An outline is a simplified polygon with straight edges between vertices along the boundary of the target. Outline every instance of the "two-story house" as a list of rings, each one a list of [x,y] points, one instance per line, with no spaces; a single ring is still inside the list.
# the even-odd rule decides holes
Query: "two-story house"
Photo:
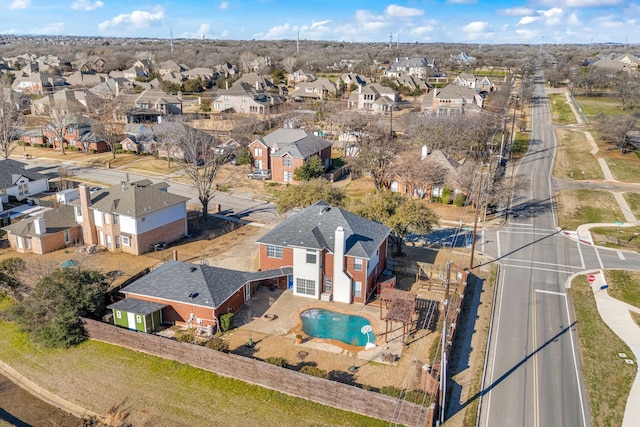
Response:
[[[423,109],[426,113],[440,117],[454,117],[477,114],[482,110],[484,100],[480,94],[475,90],[468,87],[451,84],[441,88],[436,88],[424,96],[422,103]]]
[[[332,143],[307,131],[300,129],[289,129],[281,128],[261,138],[254,140],[249,146],[255,169],[268,169],[272,171],[272,179],[276,182],[294,182],[294,170],[301,166],[313,156],[318,156],[327,170],[331,165],[331,153]]]
[[[437,71],[435,60],[422,57],[414,57],[412,58],[406,57],[404,58],[396,58],[395,62],[389,65],[389,67],[384,71],[386,76],[392,79],[399,77],[406,74],[425,80],[433,72]]]
[[[218,91],[218,95],[213,100],[213,112],[219,112],[238,113],[256,115],[266,115],[272,113],[278,112],[282,101],[280,97],[272,95],[263,88],[260,82],[256,82],[252,85],[246,82],[236,82],[232,87],[224,90]]]
[[[35,194],[48,191],[49,189],[48,177],[30,169],[25,169],[26,164],[12,159],[0,159],[0,201],[7,204],[10,196],[18,200],[23,200],[29,196]]]
[[[333,82],[326,78],[319,78],[313,81],[302,82],[296,85],[296,89],[292,94],[295,100],[313,99],[324,99],[331,96],[335,96],[337,92],[337,87]]]
[[[365,86],[366,87],[359,86],[357,91],[352,92],[348,100],[348,108],[377,113],[386,113],[390,111],[399,100],[399,96],[397,92],[391,88],[376,83],[372,83]]]
[[[463,86],[471,88],[481,93],[486,93],[494,91],[494,86],[490,79],[486,76],[478,77],[472,74],[466,73],[461,73],[454,79],[453,84],[456,85]]]
[[[78,189],[80,198],[73,201],[75,221],[82,226],[84,245],[102,245],[112,252],[116,250],[138,255],[151,251],[155,244],[175,241],[187,234],[186,197],[166,192],[166,184],[153,184],[147,180],[135,182],[126,182],[92,193],[87,185],[80,185]]]
[[[377,289],[376,282],[386,265],[387,239],[391,230],[383,225],[366,219],[339,208],[332,207],[323,202],[319,202],[292,216],[257,241],[260,246],[259,251],[260,268],[266,270],[284,267],[292,267],[292,273],[289,277],[289,285],[294,295],[346,303],[365,303]]]
[[[182,114],[182,101],[180,93],[177,97],[166,93],[157,89],[149,89],[141,93],[134,102],[137,108],[143,110],[151,110],[156,111],[164,115],[178,115]]]

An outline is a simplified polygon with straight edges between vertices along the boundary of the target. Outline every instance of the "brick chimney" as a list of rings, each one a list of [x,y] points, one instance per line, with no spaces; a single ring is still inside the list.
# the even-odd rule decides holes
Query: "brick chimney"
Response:
[[[93,211],[90,207],[91,203],[91,198],[90,189],[87,185],[81,184],[78,188],[82,217],[81,221],[79,221],[82,227],[84,244],[89,245],[98,243],[97,238],[97,232],[94,220]]]

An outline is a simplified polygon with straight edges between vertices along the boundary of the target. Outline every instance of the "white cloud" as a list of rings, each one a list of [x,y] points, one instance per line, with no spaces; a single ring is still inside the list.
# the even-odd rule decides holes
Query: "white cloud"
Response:
[[[223,30],[221,34],[221,37],[227,37],[229,34],[228,30]]]
[[[568,25],[576,26],[582,24],[578,17],[577,13],[575,12],[574,12],[569,15],[567,22]]]
[[[312,23],[310,27],[309,28],[310,30],[323,29],[327,29],[326,24],[328,24],[332,22],[331,20],[326,20],[322,21],[312,21]]]
[[[294,31],[296,31],[298,27],[292,27],[289,23],[285,23],[285,24],[273,27],[272,27],[265,33],[259,33],[253,36],[256,39],[264,39],[268,40],[277,39],[284,39],[282,38],[292,39]]]
[[[523,39],[529,40],[533,39],[537,39],[538,34],[537,31],[528,29],[519,28],[515,30],[515,33]]]
[[[57,34],[61,34],[64,29],[64,22],[57,22],[55,23],[51,23],[44,26],[45,27],[31,29],[30,33],[35,34],[51,34],[49,35]]]
[[[423,36],[433,31],[435,27],[428,25],[424,25],[426,26],[421,26],[411,29],[410,33],[417,36]]]
[[[562,22],[563,10],[557,7],[544,11],[537,11],[544,17],[546,26],[553,26],[558,25]]]
[[[621,27],[625,24],[623,22],[610,15],[606,15],[608,16],[603,16],[595,19],[594,21],[602,28],[616,28]]]
[[[229,7],[229,2],[225,1],[221,1],[219,5],[219,9],[224,10],[228,9]]]
[[[186,32],[182,34],[182,37],[187,38],[201,38],[205,37],[207,38],[211,38],[210,32],[210,28],[211,28],[209,24],[203,23],[196,32]]]
[[[470,23],[463,27],[463,31],[466,33],[480,33],[485,31],[489,28],[489,24],[488,22],[480,21],[476,21]]]
[[[154,12],[142,11],[137,10],[127,14],[121,14],[109,20],[103,22],[98,25],[98,29],[102,32],[106,32],[118,29],[120,27],[124,29],[131,27],[135,29],[159,25],[164,17],[164,11],[161,7],[157,7]]]
[[[537,21],[541,18],[538,16],[525,16],[521,18],[517,25],[526,25]]]
[[[624,3],[624,0],[542,0],[540,4],[555,6],[571,8],[603,7],[614,6]]]
[[[357,22],[359,26],[361,31],[367,32],[380,30],[389,26],[389,22],[382,16],[377,16],[368,11],[364,10],[357,10],[355,16]]]
[[[509,16],[522,16],[531,15],[535,13],[534,9],[523,7],[516,7],[514,8],[510,8],[504,9],[497,11],[501,14]]]
[[[399,6],[395,4],[390,4],[385,10],[385,14],[389,16],[405,18],[409,17],[422,16],[424,15],[424,11],[419,9],[403,7],[404,6]]]
[[[10,6],[9,5],[9,9],[15,10],[16,9],[24,9],[30,6],[30,0],[13,0]]]
[[[74,10],[90,11],[104,6],[103,2],[99,0],[94,3],[92,3],[88,0],[77,0],[72,4],[71,8]]]

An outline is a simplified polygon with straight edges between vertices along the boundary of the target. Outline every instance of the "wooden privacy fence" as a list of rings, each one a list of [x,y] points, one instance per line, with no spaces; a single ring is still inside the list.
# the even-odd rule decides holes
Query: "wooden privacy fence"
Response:
[[[159,336],[131,331],[93,320],[82,319],[89,338],[128,348],[183,363],[228,377],[336,408],[407,426],[432,426],[433,409],[394,398],[348,385],[311,376],[256,360],[237,355],[220,352],[201,346],[179,342]]]

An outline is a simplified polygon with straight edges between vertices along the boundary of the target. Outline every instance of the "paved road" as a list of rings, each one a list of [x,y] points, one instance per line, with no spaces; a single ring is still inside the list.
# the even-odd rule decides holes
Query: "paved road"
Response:
[[[173,181],[123,172],[115,169],[103,169],[78,166],[72,163],[62,164],[67,167],[79,178],[107,186],[117,184],[127,180],[134,181],[142,179],[149,179],[154,182],[167,182],[169,186],[169,192],[190,197],[190,203],[201,207],[196,189],[189,185],[178,183]],[[217,204],[221,205],[222,213],[234,215],[239,218],[248,218],[255,220],[269,222],[279,221],[279,217],[273,204],[258,200],[238,196],[227,193],[221,192],[215,195],[209,206],[210,213],[214,211]],[[57,177],[57,171],[60,165],[53,162],[31,160],[28,167],[37,169],[41,173]]]
[[[501,266],[490,339],[487,366],[484,377],[479,426],[591,426],[588,404],[582,378],[575,322],[569,297],[565,285],[571,275],[594,269],[640,267],[640,255],[606,250],[574,241],[557,229],[553,191],[558,185],[551,177],[556,144],[550,121],[550,114],[541,75],[536,77],[532,103],[532,136],[530,150],[513,172],[530,178],[530,187],[513,195],[508,222],[500,229],[482,232],[480,250],[499,262]]]

